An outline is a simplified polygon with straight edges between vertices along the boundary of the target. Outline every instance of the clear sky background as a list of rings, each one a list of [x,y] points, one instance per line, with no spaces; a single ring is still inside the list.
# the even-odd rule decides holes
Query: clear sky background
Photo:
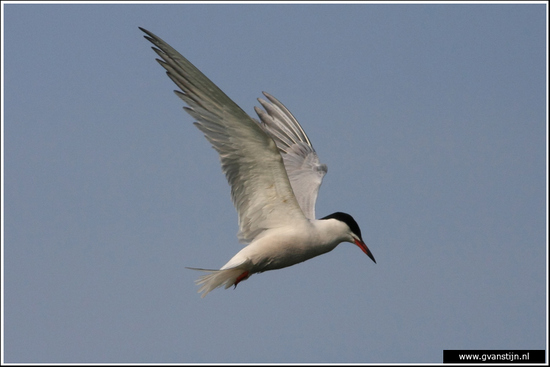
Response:
[[[441,362],[443,349],[546,349],[546,198],[546,5],[500,5],[179,5],[4,5],[4,250],[5,362]],[[255,275],[232,290],[217,289],[201,300],[194,282],[199,274],[184,267],[219,268],[242,248],[236,239],[237,217],[216,154],[186,113],[138,25],[158,34],[197,66],[250,115],[264,89],[283,102],[302,123],[327,170],[316,207],[319,218],[339,210],[354,215],[378,263],[374,263],[352,244],[344,243],[330,253],[289,268]]]

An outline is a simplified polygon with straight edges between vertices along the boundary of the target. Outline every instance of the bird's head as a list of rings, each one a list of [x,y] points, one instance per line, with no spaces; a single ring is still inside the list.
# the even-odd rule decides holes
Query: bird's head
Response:
[[[336,212],[320,219],[333,219],[337,220],[346,224],[349,229],[349,239],[345,240],[348,242],[353,243],[359,247],[372,261],[376,263],[376,261],[374,257],[362,239],[361,235],[361,231],[357,223],[352,216],[346,213],[340,212]]]

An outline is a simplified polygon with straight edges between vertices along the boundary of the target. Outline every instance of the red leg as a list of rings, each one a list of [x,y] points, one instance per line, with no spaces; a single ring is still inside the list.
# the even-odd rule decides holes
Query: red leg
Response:
[[[250,276],[249,271],[244,271],[243,273],[238,276],[234,284],[234,285],[236,289],[237,284],[243,280],[246,280]]]

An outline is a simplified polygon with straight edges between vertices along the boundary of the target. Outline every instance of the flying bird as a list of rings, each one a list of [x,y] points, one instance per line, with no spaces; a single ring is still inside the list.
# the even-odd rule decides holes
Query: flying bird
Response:
[[[196,120],[195,124],[218,153],[223,171],[231,188],[231,197],[238,214],[239,231],[237,237],[246,246],[218,270],[189,268],[206,272],[196,282],[203,297],[215,288],[235,286],[256,273],[288,267],[333,250],[339,243],[348,242],[356,245],[376,263],[374,257],[362,239],[360,228],[351,215],[339,211],[319,219],[315,219],[315,203],[322,180],[327,171],[327,166],[321,163],[311,142],[302,127],[286,107],[270,94],[263,92],[268,101],[258,98],[263,110],[255,106],[260,122],[248,115],[198,69],[172,47],[151,32],[140,27],[160,59],[156,59],[165,70],[168,76],[180,89],[174,92],[188,105],[184,109]]]

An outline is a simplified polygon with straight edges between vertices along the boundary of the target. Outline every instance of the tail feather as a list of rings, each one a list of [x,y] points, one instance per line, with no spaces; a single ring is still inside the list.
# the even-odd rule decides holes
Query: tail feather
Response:
[[[203,298],[211,291],[217,288],[225,285],[225,289],[229,288],[230,286],[234,285],[238,277],[245,271],[241,268],[235,267],[233,268],[217,270],[196,268],[187,268],[192,270],[196,270],[208,273],[208,274],[199,277],[195,282],[196,284],[201,286],[198,291],[198,293],[205,292],[200,296]]]

